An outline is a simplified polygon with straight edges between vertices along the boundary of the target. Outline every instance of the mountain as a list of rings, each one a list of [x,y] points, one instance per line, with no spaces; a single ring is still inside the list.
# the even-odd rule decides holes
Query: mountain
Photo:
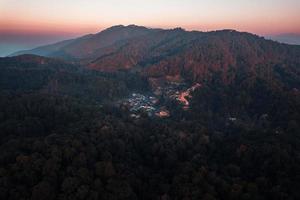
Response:
[[[162,31],[147,35],[141,38],[133,38],[114,52],[100,57],[92,61],[87,65],[91,68],[104,71],[127,70],[139,70],[143,74],[149,77],[159,78],[169,76],[179,76],[190,81],[196,81],[200,82],[212,80],[214,75],[219,74],[224,83],[230,83],[240,76],[258,76],[272,79],[270,76],[277,76],[275,70],[281,70],[283,71],[290,70],[297,73],[291,76],[297,76],[296,80],[299,80],[300,46],[290,46],[281,44],[247,33],[242,33],[230,30],[202,33],[204,32],[188,32],[180,29]],[[289,72],[279,74],[282,76]],[[288,69],[283,65],[289,65]]]
[[[105,200],[202,199],[207,200],[300,199],[300,147],[300,88],[299,47],[277,43],[252,34],[227,30],[211,32],[189,32],[179,28],[170,30],[149,29],[135,26],[117,26],[92,35],[36,49],[27,53],[40,53],[48,57],[28,54],[0,59],[0,199],[14,200],[19,199],[46,200],[77,199]]]
[[[80,38],[62,42],[52,45],[38,48],[31,51],[21,52],[16,54],[29,53],[70,60],[91,69],[108,72],[125,71],[136,72],[150,79],[155,82],[162,80],[184,80],[192,82],[201,82],[212,81],[216,75],[221,79],[224,84],[228,84],[237,80],[243,80],[246,78],[250,81],[258,77],[268,81],[283,82],[291,87],[299,87],[300,46],[281,44],[249,33],[239,32],[232,30],[225,30],[209,32],[187,31],[180,28],[167,30],[157,29],[150,29],[136,25],[124,26],[119,25],[109,28],[99,33],[92,35],[88,35]]]
[[[124,40],[143,35],[153,32],[158,31],[154,29],[148,29],[144,27],[132,25],[127,26],[119,25],[107,29],[96,34],[92,34],[86,35],[82,37],[70,40],[59,42],[55,44],[39,47],[32,50],[16,52],[10,56],[13,56],[25,54],[32,54],[51,57],[58,57],[73,60],[84,59],[96,57],[101,55],[108,50],[105,48],[111,45],[116,44]]]

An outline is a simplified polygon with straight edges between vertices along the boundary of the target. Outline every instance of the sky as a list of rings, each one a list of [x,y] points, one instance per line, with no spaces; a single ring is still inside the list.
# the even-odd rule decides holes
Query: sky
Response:
[[[288,33],[300,34],[300,0],[187,0],[62,0],[58,1],[48,0],[0,0],[0,56],[19,49],[24,49],[68,38],[76,37],[88,33],[95,33],[111,26],[121,24],[125,25],[132,24],[158,28],[169,28],[180,27],[190,30],[195,30],[206,31],[224,29],[233,29],[255,33],[261,35],[272,35]]]

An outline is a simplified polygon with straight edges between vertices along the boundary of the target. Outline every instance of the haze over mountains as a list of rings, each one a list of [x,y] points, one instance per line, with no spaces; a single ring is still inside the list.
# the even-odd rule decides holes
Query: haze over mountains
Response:
[[[0,42],[1,46],[0,47],[0,55],[7,55],[7,53],[13,51],[13,49],[18,49],[27,48],[31,46],[37,46],[37,44],[43,44],[43,37],[44,39],[44,43],[49,44],[49,41],[55,41],[56,38],[69,38],[66,36],[62,36],[60,37],[55,35],[51,37],[47,35],[43,36],[33,35],[34,36],[27,35],[23,35],[17,36],[19,35],[12,36],[10,33],[8,36],[4,35],[1,35]],[[272,35],[266,35],[265,38],[270,39],[283,43],[294,45],[300,45],[300,38],[299,34],[287,33],[286,34]],[[35,48],[32,52],[40,55],[47,54],[51,54],[51,47],[52,45],[47,45],[49,49],[43,49],[39,52],[40,47]],[[100,37],[103,37],[102,40],[105,39],[104,33],[100,33],[92,34],[84,36],[83,37],[89,36],[93,35],[95,40]],[[25,53],[31,50],[26,50],[24,51],[20,51],[10,55],[15,55],[23,52]],[[115,28],[125,27],[121,25],[119,25],[111,28],[117,29]],[[97,48],[101,48],[101,45],[107,45],[106,41]],[[98,46],[96,45],[102,42],[99,40],[97,44],[97,42],[93,45]],[[134,25],[130,25],[127,27],[139,27]],[[128,37],[128,38],[137,36],[133,33],[130,33],[134,35]],[[73,43],[69,48],[75,47]],[[60,43],[61,42],[57,42],[58,48]],[[74,39],[78,40],[82,37]],[[52,53],[54,53],[55,49],[53,49]],[[103,32],[109,33],[104,30]],[[116,36],[110,36],[115,38]],[[60,40],[56,39],[56,42]],[[41,46],[43,48],[45,47]],[[123,38],[118,38],[121,39]]]
[[[18,55],[28,53],[44,56],[61,57],[67,56],[73,59],[78,59],[92,56],[93,52],[97,50],[114,44],[119,41],[129,39],[141,35],[148,33],[151,30],[144,27],[139,27],[134,25],[130,25],[127,27],[121,26],[123,25],[119,25],[107,29],[96,34],[90,34],[79,38],[66,41],[59,42],[55,44],[39,47],[33,50],[25,51],[18,52],[11,55]]]
[[[288,34],[282,34],[276,35],[266,36],[266,38],[269,38],[275,41],[277,41],[283,43],[294,45],[300,45],[300,34],[286,33]]]

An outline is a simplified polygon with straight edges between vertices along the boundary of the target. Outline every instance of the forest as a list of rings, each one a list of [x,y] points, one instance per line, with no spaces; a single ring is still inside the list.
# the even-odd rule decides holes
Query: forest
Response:
[[[116,106],[112,102],[133,92],[149,92],[150,88],[146,78],[137,74],[123,72],[107,73],[90,70],[58,60],[35,56],[25,56],[0,59],[0,199],[15,200],[25,199],[42,200],[68,199],[111,200],[155,199],[160,200],[183,200],[202,199],[241,200],[286,199],[295,200],[300,199],[300,132],[300,93],[295,87],[299,83],[292,80],[287,84],[283,85],[275,81],[271,82],[258,76],[240,79],[225,85],[221,77],[217,75],[194,91],[189,110],[185,111],[175,102],[165,100],[164,103],[171,113],[171,117],[164,119],[150,117],[144,115],[139,119],[130,118],[128,111]]]

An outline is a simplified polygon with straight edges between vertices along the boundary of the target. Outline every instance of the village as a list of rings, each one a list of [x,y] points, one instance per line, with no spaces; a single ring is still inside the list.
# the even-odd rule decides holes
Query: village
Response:
[[[185,85],[176,83],[177,84],[172,84],[172,83],[165,87],[158,87],[151,95],[149,94],[132,93],[129,97],[121,101],[120,105],[127,108],[131,112],[130,116],[136,119],[140,118],[143,113],[151,117],[167,118],[171,116],[170,111],[166,107],[161,101],[160,98],[177,101],[180,106],[182,106],[182,110],[188,110],[190,105],[189,100],[192,96],[192,92],[198,88],[202,85],[198,83],[189,88]]]

